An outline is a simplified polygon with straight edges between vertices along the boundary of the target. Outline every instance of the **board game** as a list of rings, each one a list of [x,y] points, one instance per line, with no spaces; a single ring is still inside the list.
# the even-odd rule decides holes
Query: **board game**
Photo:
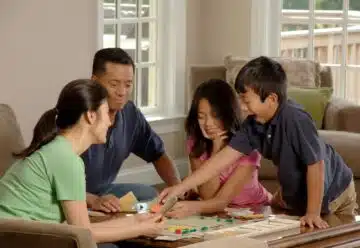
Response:
[[[298,220],[288,219],[282,217],[264,218],[257,220],[250,220],[246,221],[233,218],[226,219],[215,216],[214,217],[193,216],[181,219],[170,219],[166,221],[166,226],[161,236],[155,238],[158,240],[165,240],[174,241],[180,239],[191,238],[195,237],[207,240],[217,239],[232,236],[255,237],[259,237],[266,234],[282,232],[286,230],[292,230],[300,227],[300,223]]]

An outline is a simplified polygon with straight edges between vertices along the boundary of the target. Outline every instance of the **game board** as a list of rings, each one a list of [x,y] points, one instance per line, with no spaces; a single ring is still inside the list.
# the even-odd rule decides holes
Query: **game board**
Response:
[[[173,219],[167,220],[165,228],[161,236],[156,239],[169,240],[174,240],[195,237],[203,238],[206,240],[216,239],[231,236],[236,236],[253,237],[269,233],[278,232],[301,226],[298,220],[294,220],[278,217],[272,218],[270,221],[268,218],[259,220],[243,221],[232,218],[233,219],[224,219],[216,217],[210,217],[193,216],[182,219]]]
[[[179,238],[183,238],[196,237],[203,236],[206,231],[213,230],[217,230],[223,228],[230,227],[241,222],[240,220],[218,218],[217,216],[211,217],[207,217],[196,215],[180,219],[168,219],[166,222],[166,226],[164,230],[163,235],[169,236],[176,236]]]
[[[222,237],[233,236],[237,236],[250,237],[255,238],[264,235],[272,233],[277,233],[293,229],[300,229],[300,222],[297,220],[288,219],[284,218],[276,217],[271,219],[263,220],[256,222],[247,223],[239,225],[236,225],[232,227],[223,228],[218,230],[206,232],[204,238],[206,240],[213,239],[217,239]]]

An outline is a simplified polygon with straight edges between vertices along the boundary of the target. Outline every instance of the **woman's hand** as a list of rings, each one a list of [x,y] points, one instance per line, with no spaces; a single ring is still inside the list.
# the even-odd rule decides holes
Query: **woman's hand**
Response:
[[[138,223],[139,230],[139,234],[141,235],[150,236],[156,236],[161,234],[164,228],[164,224],[165,222],[163,216],[160,214],[154,214],[156,215],[150,214],[140,214],[135,217]]]

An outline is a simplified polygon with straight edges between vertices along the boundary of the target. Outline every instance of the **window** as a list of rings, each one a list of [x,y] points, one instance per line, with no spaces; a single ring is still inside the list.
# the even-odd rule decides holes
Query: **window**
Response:
[[[282,0],[282,13],[280,21],[281,34],[280,47],[280,55],[286,57],[292,57],[313,59],[323,64],[331,67],[333,76],[334,86],[334,94],[360,104],[360,0]]]
[[[158,0],[103,0],[101,6],[103,10],[100,27],[102,37],[101,42],[103,48],[112,47],[119,47],[125,50],[133,59],[136,66],[133,95],[132,98],[145,114],[158,112],[161,105],[159,98],[160,93],[158,84],[161,79],[159,76],[160,67],[158,61],[158,16]]]

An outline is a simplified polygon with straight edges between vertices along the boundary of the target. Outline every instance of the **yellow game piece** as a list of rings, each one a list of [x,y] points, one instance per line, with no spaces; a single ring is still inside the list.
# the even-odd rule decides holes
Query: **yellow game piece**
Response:
[[[122,212],[134,212],[137,210],[133,209],[134,203],[135,205],[138,201],[136,197],[135,196],[132,191],[131,191],[119,199],[120,207]]]

